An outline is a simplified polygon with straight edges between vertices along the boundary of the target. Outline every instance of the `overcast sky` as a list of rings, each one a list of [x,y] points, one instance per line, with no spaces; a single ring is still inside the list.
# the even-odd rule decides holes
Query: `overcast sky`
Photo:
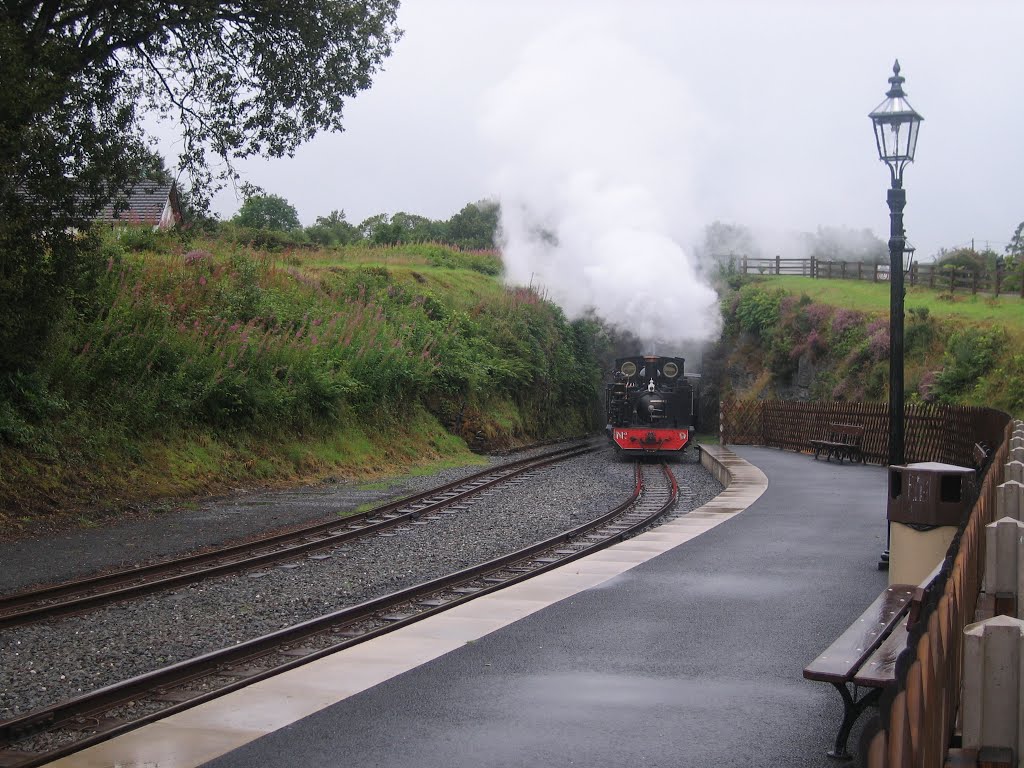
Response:
[[[339,208],[353,224],[376,213],[408,212],[445,220],[469,202],[495,197],[503,203],[504,257],[510,282],[541,284],[572,315],[590,305],[654,342],[669,328],[686,328],[696,340],[717,335],[716,297],[694,273],[692,254],[706,225],[716,220],[748,226],[760,234],[765,252],[800,257],[783,243],[785,233],[815,231],[819,226],[870,229],[883,240],[888,237],[888,170],[878,159],[868,113],[884,99],[894,59],[899,58],[909,102],[924,116],[915,163],[907,167],[905,227],[920,261],[942,249],[972,244],[1001,251],[1024,216],[1024,2],[998,1],[779,2],[632,0],[405,0],[398,15],[405,34],[371,88],[347,104],[344,133],[319,136],[288,159],[242,163],[244,178],[295,204],[304,225]],[[241,204],[231,191],[215,199],[215,211],[229,219]],[[535,237],[539,226],[558,235],[556,251]]]
[[[658,165],[643,171],[656,190],[666,190],[674,234],[684,243],[713,219],[778,230],[814,230],[819,224],[869,229],[887,237],[886,169],[877,159],[868,113],[883,99],[894,58],[900,59],[909,101],[924,117],[916,162],[906,171],[906,228],[920,256],[972,241],[1002,247],[1024,216],[1024,44],[1024,2],[983,2],[605,2],[590,0],[405,0],[398,15],[405,34],[372,87],[348,104],[344,133],[320,136],[289,159],[248,162],[242,167],[247,178],[292,202],[304,223],[341,208],[353,223],[378,212],[407,212],[445,219],[466,203],[500,193],[499,176],[515,153],[508,136],[493,140],[494,93],[521,69],[528,50],[553,31],[569,43],[564,61],[548,56],[551,79],[534,78],[533,88],[552,91],[524,106],[540,110],[537,114],[507,114],[527,146],[551,128],[547,107],[555,101],[575,103],[591,124],[574,126],[583,142],[609,139],[608,163],[621,162],[623,147],[652,139],[624,113],[646,98],[643,120],[658,120],[660,111],[678,134],[678,145],[664,149]],[[607,83],[602,49],[608,39],[647,58],[642,66]],[[581,64],[595,67],[594,87],[567,89],[557,70]],[[221,216],[230,217],[240,204],[230,192],[216,201]],[[575,27],[581,28],[577,48],[570,43]]]

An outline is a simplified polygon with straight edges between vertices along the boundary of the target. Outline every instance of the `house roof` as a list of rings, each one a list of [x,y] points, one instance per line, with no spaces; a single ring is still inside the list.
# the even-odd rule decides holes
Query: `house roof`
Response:
[[[146,181],[134,185],[126,195],[127,207],[115,211],[114,205],[108,205],[95,217],[95,221],[106,223],[133,223],[156,226],[160,224],[168,198],[172,198],[172,207],[177,209],[176,193],[173,182],[162,182]]]

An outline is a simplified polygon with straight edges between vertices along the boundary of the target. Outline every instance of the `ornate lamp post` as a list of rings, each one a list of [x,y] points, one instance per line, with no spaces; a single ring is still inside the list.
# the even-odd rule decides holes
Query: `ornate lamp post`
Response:
[[[905,80],[900,74],[900,66],[897,60],[893,68],[893,76],[888,79],[890,86],[885,99],[869,116],[873,123],[879,158],[889,166],[891,185],[887,197],[890,214],[890,237],[888,243],[890,258],[890,364],[889,415],[890,425],[888,459],[890,465],[904,464],[904,291],[903,259],[906,246],[906,237],[903,225],[903,212],[906,202],[906,194],[903,188],[903,172],[906,164],[913,161],[920,123],[924,119],[910,106],[902,87]]]
[[[903,261],[907,245],[902,213],[906,203],[906,194],[902,185],[904,168],[914,157],[920,124],[923,119],[910,105],[902,88],[905,79],[900,76],[900,67],[897,59],[893,68],[893,76],[888,79],[890,87],[885,100],[868,116],[872,119],[880,161],[886,163],[890,170],[891,184],[887,197],[890,214],[890,237],[888,243],[890,258],[890,356],[888,465],[904,465],[904,284]],[[889,565],[889,531],[887,525],[887,544],[878,564],[879,569],[887,570]]]

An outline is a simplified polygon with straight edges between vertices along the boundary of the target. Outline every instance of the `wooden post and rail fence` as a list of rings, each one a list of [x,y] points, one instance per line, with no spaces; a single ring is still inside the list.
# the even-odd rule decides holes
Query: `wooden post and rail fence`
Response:
[[[1024,298],[1024,263],[1008,267],[981,270],[949,265],[914,263],[905,271],[905,285],[926,287],[951,293],[991,294],[997,296],[1004,294],[1017,294]],[[875,282],[888,282],[890,269],[888,263],[843,261],[820,259],[814,257],[802,258],[757,258],[745,256],[718,257],[742,275],[779,276],[786,275],[825,279],[848,279]]]
[[[970,467],[976,463],[975,445],[982,444],[993,452],[971,511],[959,529],[936,576],[925,586],[920,616],[909,633],[906,647],[896,663],[896,678],[882,696],[874,734],[868,739],[867,768],[944,768],[1012,764],[988,761],[984,755],[954,746],[954,733],[960,712],[964,665],[964,628],[974,623],[985,571],[986,527],[994,521],[1005,467],[1014,468],[1021,461],[1008,462],[1014,425],[1007,414],[988,408],[910,404],[906,409],[906,463],[931,461]],[[882,403],[760,401],[723,401],[721,410],[720,437],[723,444],[755,444],[810,452],[809,443],[835,422],[864,424],[862,451],[866,460],[882,464],[887,461],[888,407]],[[1024,451],[1024,430],[1018,427],[1015,451]]]

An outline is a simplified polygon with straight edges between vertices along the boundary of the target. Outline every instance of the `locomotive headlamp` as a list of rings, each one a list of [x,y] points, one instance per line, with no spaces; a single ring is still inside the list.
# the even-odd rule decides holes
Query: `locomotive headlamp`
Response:
[[[662,371],[663,375],[667,378],[675,378],[678,374],[679,370],[677,365],[672,362],[667,362],[663,367]]]
[[[631,361],[627,361],[622,364],[620,369],[621,373],[627,377],[631,377],[635,375],[637,371],[636,364]]]

